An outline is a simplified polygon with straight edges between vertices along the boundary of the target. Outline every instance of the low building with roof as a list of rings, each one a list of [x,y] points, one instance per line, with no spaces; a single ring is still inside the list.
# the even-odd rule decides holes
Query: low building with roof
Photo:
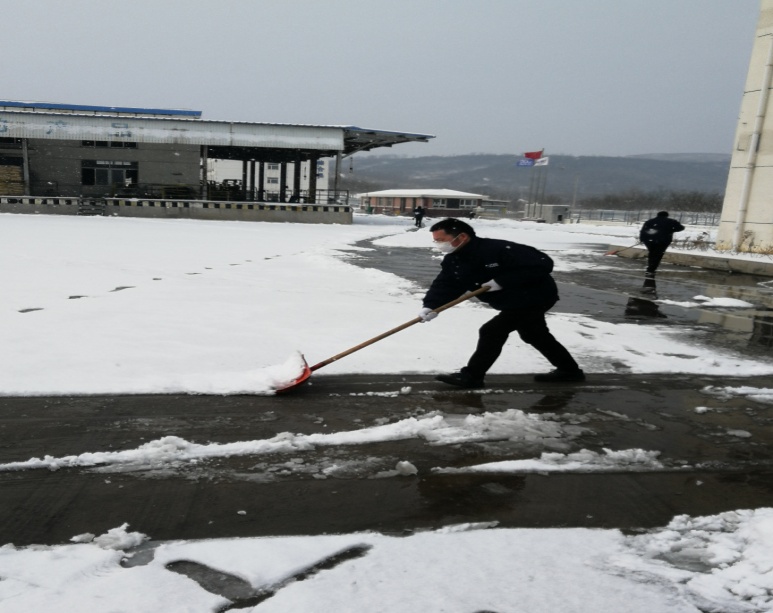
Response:
[[[482,211],[489,200],[488,196],[447,189],[390,189],[359,194],[361,205],[367,212],[394,215],[412,215],[416,207],[421,206],[428,217],[461,217],[474,215]]]
[[[432,135],[368,129],[351,126],[286,124],[204,120],[198,110],[94,106],[31,102],[0,101],[0,212],[81,214],[100,213],[128,216],[350,223],[352,214],[347,192],[338,188],[340,160],[354,153],[411,142],[428,142]],[[241,164],[241,177],[227,182],[212,181],[209,168],[213,160],[231,160]],[[325,159],[335,160],[332,182],[325,171]]]

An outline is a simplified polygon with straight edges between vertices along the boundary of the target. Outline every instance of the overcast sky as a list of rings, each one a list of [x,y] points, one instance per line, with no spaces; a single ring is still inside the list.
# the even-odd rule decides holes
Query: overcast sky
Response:
[[[197,109],[207,119],[356,126],[436,135],[430,144],[402,145],[382,152],[406,155],[449,155],[471,153],[514,153],[545,148],[546,154],[607,155],[695,152],[730,153],[759,11],[759,0],[131,0],[63,0],[56,2],[0,1],[4,21],[0,70],[3,99],[98,105]]]

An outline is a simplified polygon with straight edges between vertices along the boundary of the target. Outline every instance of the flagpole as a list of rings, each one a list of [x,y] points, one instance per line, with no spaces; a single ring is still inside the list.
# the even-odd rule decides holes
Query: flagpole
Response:
[[[546,165],[544,168],[544,171],[542,167],[540,168],[541,172],[541,184],[539,201],[540,203],[540,213],[542,210],[542,205],[544,204],[546,185],[547,181],[548,169]]]
[[[537,206],[540,192],[540,182],[543,173],[536,171],[534,167],[538,165],[538,161],[543,157],[544,152],[544,148],[539,151],[524,152],[524,162],[532,162],[529,164],[517,164],[520,166],[531,166],[530,180],[528,201],[526,203],[525,218],[532,218],[536,217]]]
[[[534,204],[535,197],[536,197],[534,188],[535,184],[535,177],[538,175],[535,171],[535,167],[530,168],[530,177],[529,196],[527,206],[527,218],[532,218],[532,213],[531,209]]]
[[[572,202],[572,206],[570,210],[569,223],[573,222],[572,221],[572,215],[574,214],[576,207],[576,203],[578,187],[579,179],[579,172],[575,176]]]

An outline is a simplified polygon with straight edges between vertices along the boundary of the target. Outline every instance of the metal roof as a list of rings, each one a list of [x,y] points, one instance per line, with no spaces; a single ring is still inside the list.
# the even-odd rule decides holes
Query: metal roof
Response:
[[[81,105],[24,101],[6,101],[0,100],[0,108],[19,109],[33,112],[39,109],[64,113],[86,113],[109,114],[128,114],[145,116],[149,115],[180,116],[197,118],[201,117],[202,111],[182,109],[167,109],[105,106]]]
[[[31,138],[58,140],[90,140],[191,145],[205,145],[215,148],[236,148],[227,155],[236,159],[249,159],[260,155],[260,149],[274,149],[331,155],[341,153],[345,155],[408,142],[427,142],[433,135],[369,129],[354,126],[290,124],[202,120],[198,111],[147,109],[0,101],[0,137]]]
[[[351,126],[340,126],[345,130],[344,140],[345,148],[344,150],[347,155],[361,151],[366,151],[380,147],[390,147],[397,144],[411,142],[428,142],[435,135],[420,134],[368,129]]]

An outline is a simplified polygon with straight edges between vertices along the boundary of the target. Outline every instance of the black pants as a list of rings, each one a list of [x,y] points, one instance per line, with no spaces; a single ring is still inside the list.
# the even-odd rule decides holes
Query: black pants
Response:
[[[645,245],[648,250],[647,267],[646,272],[651,273],[655,273],[669,244],[665,244],[645,243]]]
[[[521,339],[535,348],[557,369],[571,371],[580,367],[565,347],[559,343],[549,331],[545,318],[546,310],[536,309],[514,309],[502,311],[480,328],[478,344],[465,369],[473,377],[483,377],[499,356],[511,332],[517,331]]]

